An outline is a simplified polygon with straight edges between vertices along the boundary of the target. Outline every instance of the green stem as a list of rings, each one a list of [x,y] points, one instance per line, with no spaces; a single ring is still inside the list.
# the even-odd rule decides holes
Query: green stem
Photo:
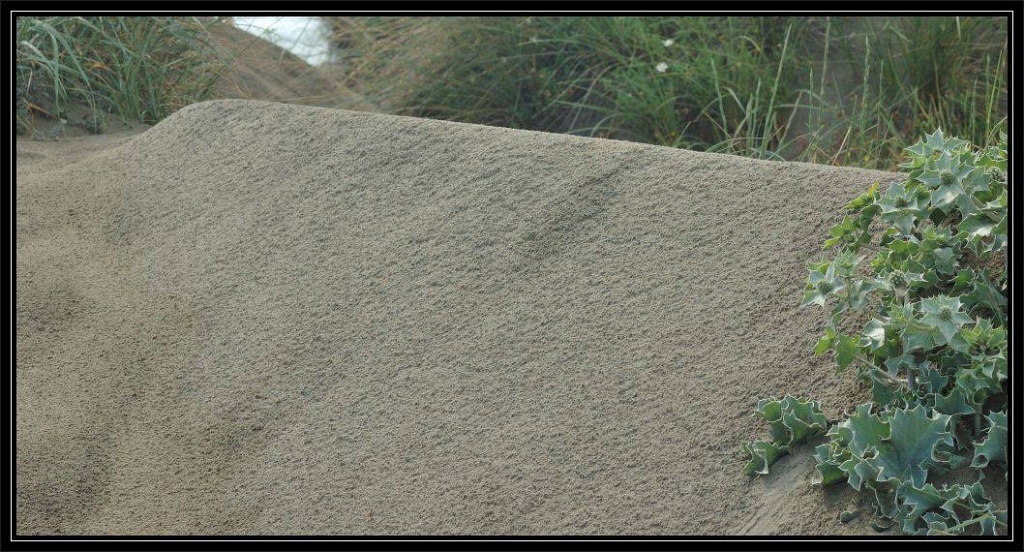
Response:
[[[872,373],[878,376],[886,382],[898,387],[903,384],[902,380],[889,375],[889,373],[873,363],[863,354],[860,354],[854,358],[854,363],[859,363],[862,367],[867,369]]]
[[[1008,525],[990,514],[986,513],[984,515],[964,521],[955,526],[947,528],[943,533],[946,534],[959,534],[966,528],[972,525],[980,523],[987,519],[992,519],[996,524],[1005,528]],[[957,503],[962,504],[959,500]]]
[[[991,220],[997,223],[1001,221],[1001,217],[996,213],[989,209],[985,207],[985,205],[973,195],[968,195],[971,201],[977,209]]]

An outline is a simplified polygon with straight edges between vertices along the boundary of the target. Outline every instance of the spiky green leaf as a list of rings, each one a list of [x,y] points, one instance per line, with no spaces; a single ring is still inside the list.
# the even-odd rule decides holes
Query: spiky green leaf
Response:
[[[952,248],[941,248],[934,251],[934,269],[941,274],[952,274],[955,272],[956,264],[956,255]]]
[[[816,473],[812,478],[812,484],[824,486],[828,486],[846,481],[848,476],[840,467],[842,463],[849,459],[849,450],[833,442],[816,447],[816,452],[814,456],[817,461],[816,468]]]
[[[918,406],[910,409],[896,409],[889,420],[890,438],[882,441],[878,447],[878,454],[873,458],[864,460],[877,470],[877,480],[894,479],[911,481],[916,485],[924,485],[927,475],[927,467],[941,463],[941,459],[934,456],[935,446],[942,443],[953,446],[952,436],[948,431],[950,416],[937,414],[933,417],[928,416],[924,407]]]
[[[954,388],[946,394],[935,393],[935,410],[940,413],[953,416],[959,415],[974,414],[975,408],[968,404],[965,396],[962,390],[958,388]]]
[[[991,461],[1007,463],[1007,449],[1008,439],[1007,416],[1006,412],[994,412],[986,417],[989,423],[985,438],[980,442],[974,443],[975,453],[971,466],[978,468],[986,467]]]
[[[885,344],[886,332],[886,323],[877,319],[872,319],[865,327],[862,333],[866,341],[866,345],[873,351],[877,350]]]
[[[897,499],[901,505],[902,531],[907,534],[921,534],[916,526],[919,518],[931,510],[939,507],[948,500],[930,482],[918,488],[908,481],[901,484],[897,490]],[[927,528],[919,530],[923,533]]]
[[[835,348],[835,355],[836,361],[840,370],[847,368],[856,358],[860,348],[857,340],[845,335],[840,335]]]
[[[750,456],[750,460],[743,468],[743,473],[749,476],[769,474],[769,467],[782,457],[789,453],[789,448],[784,446],[780,446],[768,441],[757,441],[750,443],[742,443],[743,452]]]

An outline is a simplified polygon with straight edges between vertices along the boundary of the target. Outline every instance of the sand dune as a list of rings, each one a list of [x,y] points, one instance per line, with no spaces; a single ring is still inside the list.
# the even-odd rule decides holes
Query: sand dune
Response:
[[[848,201],[888,173],[755,160],[630,143],[265,102],[227,100],[191,105],[140,135],[77,138],[62,147],[87,148],[71,163],[48,163],[44,145],[18,143],[17,242],[17,527],[19,534],[605,534],[610,535],[873,534],[866,518],[841,526],[837,514],[860,500],[853,492],[810,488],[811,451],[789,457],[762,480],[742,477],[740,442],[766,434],[751,414],[758,398],[790,392],[820,399],[830,415],[865,399],[862,389],[810,353],[826,313],[798,307],[807,267]]]

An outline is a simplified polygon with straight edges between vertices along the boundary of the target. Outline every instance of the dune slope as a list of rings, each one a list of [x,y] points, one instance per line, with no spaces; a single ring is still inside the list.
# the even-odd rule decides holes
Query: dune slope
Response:
[[[758,399],[789,392],[820,399],[830,415],[865,399],[862,389],[810,353],[827,313],[798,307],[808,262],[820,258],[822,242],[847,202],[877,180],[890,181],[899,175],[794,163],[766,162],[621,142],[275,103],[225,100],[189,106],[143,133],[82,154],[72,164],[34,164],[30,144],[19,144],[17,247],[17,530],[23,534],[603,534],[607,535],[874,534],[863,519],[841,526],[836,515],[860,500],[851,492],[810,488],[811,448],[782,461],[767,478],[751,480],[741,474],[740,442],[767,435],[752,413]]]

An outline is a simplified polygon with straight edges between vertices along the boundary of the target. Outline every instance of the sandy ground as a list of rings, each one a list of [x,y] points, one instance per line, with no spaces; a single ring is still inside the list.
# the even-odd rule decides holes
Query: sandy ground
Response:
[[[190,105],[149,130],[17,145],[17,529],[19,534],[341,534],[872,535],[869,505],[852,491],[811,488],[811,446],[779,463],[765,479],[742,477],[741,441],[766,436],[766,427],[751,416],[758,398],[790,392],[820,399],[830,416],[867,398],[863,390],[810,353],[827,313],[798,307],[807,268],[846,202],[889,173],[754,160],[629,143],[276,103],[230,100]],[[837,514],[859,504],[862,519],[842,526]]]

